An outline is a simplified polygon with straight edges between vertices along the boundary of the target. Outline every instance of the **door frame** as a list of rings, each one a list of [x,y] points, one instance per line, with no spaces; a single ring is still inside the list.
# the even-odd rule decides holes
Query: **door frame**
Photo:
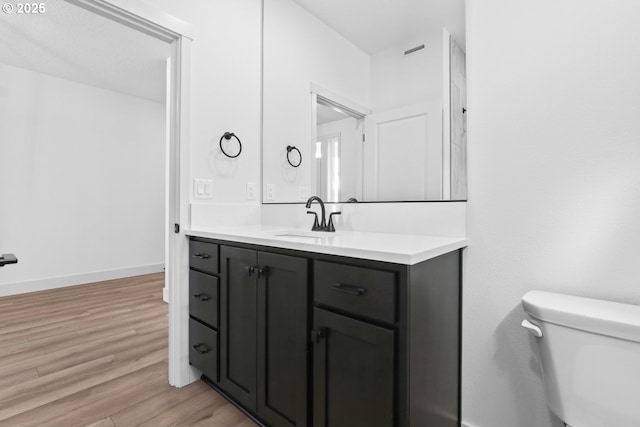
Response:
[[[372,110],[353,101],[337,93],[323,87],[311,81],[310,86],[310,141],[311,153],[315,153],[315,144],[318,138],[317,131],[317,104],[319,99],[344,111],[346,114],[359,119],[363,121],[362,130],[364,133],[364,120],[368,115],[372,114]],[[356,167],[356,187],[359,191],[356,195],[357,198],[361,198],[363,172],[362,159],[362,145],[358,145],[358,163]],[[311,172],[310,176],[314,178],[317,174],[316,165],[313,154],[310,156]]]
[[[198,378],[195,370],[188,365],[188,309],[188,288],[179,284],[188,284],[188,239],[184,233],[189,227],[189,189],[188,185],[189,161],[189,142],[191,43],[193,39],[193,26],[153,6],[138,0],[64,0],[70,3],[163,41],[170,44],[170,53],[167,82],[167,146],[165,224],[165,243],[167,247],[165,262],[165,291],[168,295],[169,309],[169,329],[168,378],[171,385],[181,387],[194,381]]]

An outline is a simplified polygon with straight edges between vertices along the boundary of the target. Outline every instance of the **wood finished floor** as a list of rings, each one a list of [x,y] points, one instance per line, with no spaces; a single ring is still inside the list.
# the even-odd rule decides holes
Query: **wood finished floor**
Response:
[[[167,375],[168,307],[162,300],[163,274],[149,275],[0,298],[0,426],[113,427],[149,426],[238,427],[256,427],[254,423],[217,393],[200,381],[179,389],[169,386]]]

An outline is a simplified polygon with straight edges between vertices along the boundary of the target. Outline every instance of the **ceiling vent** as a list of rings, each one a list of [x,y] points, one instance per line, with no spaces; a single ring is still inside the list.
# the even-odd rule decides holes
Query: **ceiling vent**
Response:
[[[415,47],[408,50],[404,51],[404,55],[408,55],[412,53],[416,52],[425,48],[425,45],[423,44],[420,45]]]

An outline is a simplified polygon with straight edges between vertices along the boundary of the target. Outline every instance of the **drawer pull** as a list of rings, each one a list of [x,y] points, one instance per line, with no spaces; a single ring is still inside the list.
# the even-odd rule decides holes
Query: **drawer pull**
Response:
[[[193,295],[194,298],[199,300],[200,301],[205,302],[209,300],[209,296],[200,294],[201,293],[197,293]]]
[[[197,253],[192,256],[195,258],[202,259],[206,259],[210,258],[210,256],[209,254]]]
[[[197,344],[192,346],[195,350],[202,354],[209,352],[210,348],[203,344]]]
[[[331,289],[332,289],[336,291],[346,293],[351,295],[360,296],[364,295],[366,293],[366,289],[358,287],[340,284],[338,283],[333,285]]]

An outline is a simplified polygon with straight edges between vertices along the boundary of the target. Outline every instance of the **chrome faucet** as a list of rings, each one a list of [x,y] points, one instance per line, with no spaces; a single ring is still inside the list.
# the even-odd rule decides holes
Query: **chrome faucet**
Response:
[[[311,208],[311,204],[315,201],[319,203],[321,210],[321,219],[319,222],[317,213],[308,209],[307,214],[315,214],[314,223],[312,227],[312,231],[323,231],[334,232],[335,228],[333,222],[333,215],[340,215],[342,212],[332,212],[329,216],[329,220],[328,225],[326,221],[325,211],[325,207],[324,203],[320,197],[316,196],[310,196],[306,203],[306,208],[309,209]]]

